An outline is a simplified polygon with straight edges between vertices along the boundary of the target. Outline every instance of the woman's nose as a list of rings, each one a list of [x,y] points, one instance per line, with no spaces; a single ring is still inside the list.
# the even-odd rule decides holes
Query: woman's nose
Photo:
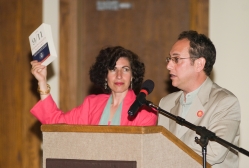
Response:
[[[122,71],[121,70],[117,70],[117,78],[121,78],[122,76]]]

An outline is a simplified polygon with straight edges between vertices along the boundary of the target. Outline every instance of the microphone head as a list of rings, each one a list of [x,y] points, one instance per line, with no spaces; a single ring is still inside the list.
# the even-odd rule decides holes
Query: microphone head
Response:
[[[142,84],[141,90],[142,89],[148,90],[147,91],[149,95],[153,90],[154,88],[154,82],[152,80],[148,79]]]

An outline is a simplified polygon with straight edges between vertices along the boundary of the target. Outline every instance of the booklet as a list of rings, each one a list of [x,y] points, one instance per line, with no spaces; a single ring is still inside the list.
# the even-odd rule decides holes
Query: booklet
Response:
[[[46,66],[48,65],[54,60],[57,58],[57,55],[53,40],[51,28],[52,27],[48,24],[43,23],[29,36],[29,40],[32,54],[33,60],[36,60],[43,63],[41,64]]]

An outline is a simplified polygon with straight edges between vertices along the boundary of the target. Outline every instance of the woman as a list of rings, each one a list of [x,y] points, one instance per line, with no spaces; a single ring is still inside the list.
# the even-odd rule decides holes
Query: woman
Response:
[[[71,124],[98,125],[124,125],[143,126],[156,125],[157,119],[157,112],[146,106],[142,106],[139,110],[138,115],[132,118],[128,116],[128,109],[136,99],[136,95],[132,89],[140,86],[143,80],[144,72],[145,71],[144,64],[139,60],[138,56],[131,51],[119,46],[114,47],[109,47],[102,50],[96,58],[96,62],[90,69],[90,80],[96,85],[100,87],[104,90],[105,94],[93,95],[87,96],[81,105],[65,113],[64,113],[57,107],[50,94],[49,95],[50,88],[46,80],[47,70],[45,66],[42,66],[40,62],[34,61],[31,62],[32,67],[31,71],[32,73],[38,81],[38,89],[40,93],[41,100],[31,109],[31,113],[44,124],[62,123]]]

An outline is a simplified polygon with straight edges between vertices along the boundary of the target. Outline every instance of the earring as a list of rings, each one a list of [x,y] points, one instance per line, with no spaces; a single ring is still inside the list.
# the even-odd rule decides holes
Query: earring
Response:
[[[106,80],[104,85],[105,91],[107,88],[107,82]]]
[[[131,79],[130,87],[132,90],[132,81]]]

